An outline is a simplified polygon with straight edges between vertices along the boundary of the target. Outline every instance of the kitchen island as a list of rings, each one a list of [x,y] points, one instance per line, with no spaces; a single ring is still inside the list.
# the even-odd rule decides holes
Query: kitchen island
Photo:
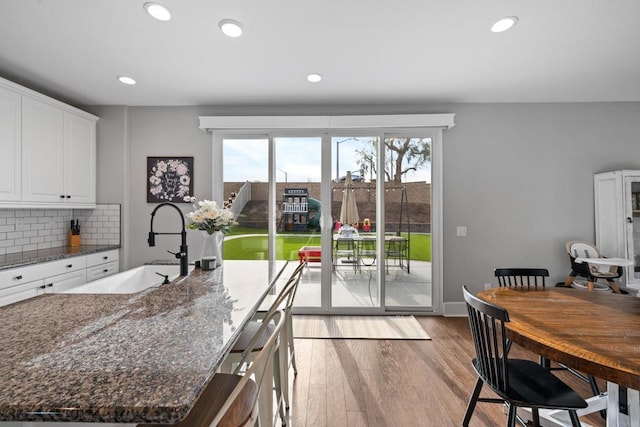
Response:
[[[176,423],[186,416],[210,380],[245,323],[251,318],[272,286],[270,278],[277,277],[287,262],[249,261],[225,261],[222,267],[212,271],[193,270],[187,277],[180,277],[168,284],[133,294],[57,294],[43,295],[0,308],[0,421],[24,422],[29,421],[136,424],[141,423]]]

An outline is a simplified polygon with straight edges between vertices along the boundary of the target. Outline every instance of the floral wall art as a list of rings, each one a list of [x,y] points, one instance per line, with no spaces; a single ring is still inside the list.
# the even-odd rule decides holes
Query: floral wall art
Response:
[[[153,203],[168,202],[185,203],[184,198],[193,194],[193,157],[147,157],[147,203]]]

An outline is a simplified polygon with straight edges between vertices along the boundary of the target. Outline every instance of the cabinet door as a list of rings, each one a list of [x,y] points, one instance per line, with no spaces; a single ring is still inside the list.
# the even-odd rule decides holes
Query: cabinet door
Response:
[[[21,95],[10,90],[0,87],[0,156],[3,160],[3,165],[0,169],[0,201],[17,201],[21,199]]]
[[[43,293],[44,284],[43,280],[39,280],[27,283],[2,289],[0,289],[0,307],[30,298],[31,298]]]
[[[45,293],[59,293],[86,283],[86,270],[83,269],[60,275],[44,279]]]
[[[95,203],[96,175],[95,137],[96,127],[95,122],[65,111],[64,116],[64,128],[65,162],[64,171],[65,175],[64,182],[64,192],[67,203]]]
[[[65,199],[64,188],[64,152],[63,111],[51,105],[23,95],[22,104],[22,178],[22,201],[51,202],[59,203]]]
[[[625,214],[626,234],[626,258],[631,260],[635,263],[626,269],[626,279],[627,285],[632,285],[636,288],[640,288],[640,175],[635,176],[625,176],[624,183]]]

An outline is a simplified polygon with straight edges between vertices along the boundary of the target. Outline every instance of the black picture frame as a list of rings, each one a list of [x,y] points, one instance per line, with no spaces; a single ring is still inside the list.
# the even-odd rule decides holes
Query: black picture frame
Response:
[[[165,202],[180,203],[190,203],[183,200],[187,196],[193,196],[193,157],[181,157],[177,156],[169,157],[147,157],[147,173],[146,177],[147,185],[147,203],[161,203]]]

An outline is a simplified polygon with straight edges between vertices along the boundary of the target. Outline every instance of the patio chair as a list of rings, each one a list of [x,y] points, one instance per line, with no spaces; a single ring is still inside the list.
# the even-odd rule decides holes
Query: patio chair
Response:
[[[333,263],[333,270],[335,271],[338,265],[343,264],[351,266],[357,273],[359,265],[357,247],[355,240],[352,238],[337,237],[334,241],[333,255],[332,259]]]
[[[385,250],[386,271],[388,272],[390,260],[393,260],[394,264],[404,268],[405,263],[408,257],[408,242],[406,238],[400,237],[392,237],[385,240],[386,245]]]
[[[361,264],[367,266],[373,266],[375,263],[377,254],[376,247],[376,241],[375,237],[364,237],[359,242],[358,254]]]
[[[515,427],[518,407],[531,408],[534,426],[540,426],[539,409],[567,410],[573,427],[581,426],[576,410],[588,407],[587,402],[568,386],[548,370],[533,361],[522,359],[513,359],[508,357],[508,344],[505,323],[510,322],[507,310],[481,300],[470,293],[467,288],[463,287],[464,298],[467,306],[469,323],[476,356],[471,362],[478,376],[462,424],[468,426],[477,402],[507,404],[508,410],[507,427]],[[486,383],[500,398],[480,398],[480,392]]]

